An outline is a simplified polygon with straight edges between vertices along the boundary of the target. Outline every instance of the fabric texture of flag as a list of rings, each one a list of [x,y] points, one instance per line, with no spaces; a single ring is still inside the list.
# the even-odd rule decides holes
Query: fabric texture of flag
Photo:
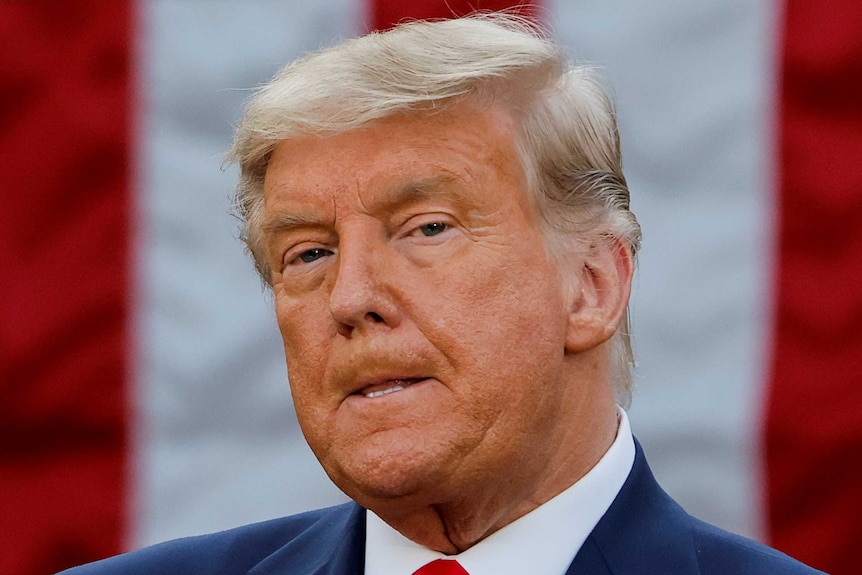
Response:
[[[408,18],[444,17],[514,5],[514,1],[252,0],[206,3],[187,0],[71,0],[0,3],[0,507],[0,575],[39,575],[169,538],[215,530],[343,501],[305,444],[292,411],[280,341],[269,300],[239,242],[229,203],[237,171],[222,164],[248,91],[299,54]],[[632,301],[635,351],[639,361],[631,422],[662,485],[694,515],[772,545],[834,575],[855,573],[855,547],[862,529],[862,385],[862,256],[862,82],[862,5],[856,1],[591,2],[544,0],[523,10],[546,23],[575,59],[596,65],[616,99],[628,182],[645,237]]]

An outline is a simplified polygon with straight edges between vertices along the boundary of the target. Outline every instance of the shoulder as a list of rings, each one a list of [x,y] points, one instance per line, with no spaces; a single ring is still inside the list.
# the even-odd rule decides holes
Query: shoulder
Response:
[[[696,556],[703,575],[766,575],[770,574],[793,575],[823,575],[821,571],[812,568],[779,551],[752,540],[726,531],[692,517],[692,533]]]
[[[212,534],[183,538],[162,543],[64,571],[61,575],[141,575],[161,572],[176,575],[225,575],[246,572],[265,558],[310,530],[333,528],[337,531],[359,507],[349,503],[338,506],[248,525]]]
[[[635,461],[628,477],[613,503],[594,529],[591,538],[603,561],[615,573],[696,573],[700,575],[815,575],[819,572],[774,549],[706,523],[690,515],[659,486],[648,465],[640,444],[636,442]],[[586,560],[589,550],[583,552]]]

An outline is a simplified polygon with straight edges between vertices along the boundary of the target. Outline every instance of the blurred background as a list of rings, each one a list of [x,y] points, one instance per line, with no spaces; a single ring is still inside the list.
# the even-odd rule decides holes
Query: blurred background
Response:
[[[269,300],[239,242],[229,203],[237,172],[222,161],[249,90],[304,52],[411,17],[450,17],[476,8],[499,9],[518,2],[470,0],[220,0],[0,1],[0,542],[0,575],[40,575],[168,538],[207,532],[343,501],[307,449],[293,415],[282,351]],[[862,5],[855,0],[655,0],[540,0],[524,10],[546,23],[575,59],[598,66],[617,103],[626,171],[644,237],[632,306],[638,370],[631,422],[662,485],[694,515],[778,547],[831,574],[853,574],[862,521],[862,365]]]

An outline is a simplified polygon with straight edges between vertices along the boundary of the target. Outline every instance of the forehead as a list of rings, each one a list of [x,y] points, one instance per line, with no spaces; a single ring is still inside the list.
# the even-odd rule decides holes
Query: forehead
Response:
[[[391,204],[407,199],[429,199],[455,193],[465,195],[509,193],[524,190],[524,176],[515,145],[515,128],[511,115],[501,109],[479,110],[472,106],[460,105],[439,113],[403,114],[376,121],[356,130],[329,136],[309,136],[281,141],[271,156],[264,183],[265,210],[320,209],[331,203],[334,208],[361,205],[369,209],[379,203]]]

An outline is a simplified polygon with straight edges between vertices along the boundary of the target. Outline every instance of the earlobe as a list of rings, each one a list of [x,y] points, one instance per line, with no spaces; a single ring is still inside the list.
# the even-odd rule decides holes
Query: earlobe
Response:
[[[634,268],[633,258],[629,246],[619,238],[605,237],[592,245],[583,259],[583,264],[577,272],[576,285],[570,302],[566,341],[566,353],[580,353],[596,347],[609,339],[616,331],[625,314],[628,305]]]

